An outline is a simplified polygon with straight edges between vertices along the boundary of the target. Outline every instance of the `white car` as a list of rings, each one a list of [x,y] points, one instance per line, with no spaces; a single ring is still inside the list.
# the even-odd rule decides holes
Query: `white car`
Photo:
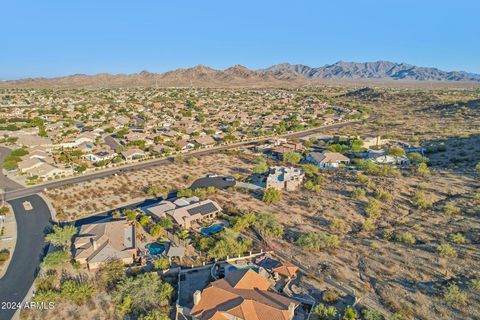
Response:
[[[218,177],[218,175],[213,173],[209,173],[209,175],[208,173],[206,177],[209,178],[213,178]]]
[[[25,210],[28,211],[32,210],[33,208],[33,207],[29,201],[24,201],[26,202],[22,202],[24,203],[22,204]]]

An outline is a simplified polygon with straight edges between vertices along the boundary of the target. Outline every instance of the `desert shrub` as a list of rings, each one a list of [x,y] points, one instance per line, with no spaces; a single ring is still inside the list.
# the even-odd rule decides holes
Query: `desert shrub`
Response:
[[[72,302],[76,304],[80,304],[91,297],[95,292],[95,288],[91,283],[87,282],[77,282],[72,280],[68,280],[61,284],[60,294],[62,298]]]
[[[207,255],[212,258],[220,259],[228,257],[240,255],[252,249],[253,243],[250,239],[245,240],[241,238],[239,233],[234,231],[231,229],[224,229],[221,233],[219,238],[209,250],[208,249]]]
[[[456,251],[451,245],[447,244],[441,244],[438,248],[438,252],[440,256],[440,257],[447,258],[454,258],[457,256],[457,252]]]
[[[193,196],[193,190],[189,189],[182,189],[177,192],[177,197],[189,197]]]
[[[475,170],[479,173],[480,173],[480,162],[478,162],[475,166]]]
[[[140,215],[138,219],[138,221],[143,228],[144,226],[144,228],[148,226],[149,225],[151,221],[151,217],[146,215]]]
[[[284,232],[283,227],[278,220],[277,217],[270,213],[261,213],[256,216],[254,224],[256,228],[263,236],[268,237],[282,237]]]
[[[96,282],[102,290],[110,291],[115,288],[117,284],[123,280],[126,276],[123,262],[120,260],[113,260],[102,264],[99,270],[96,275]]]
[[[312,164],[305,164],[304,166],[303,164],[303,169],[306,175],[310,177],[314,176],[319,170],[319,169],[316,165]]]
[[[169,268],[170,266],[170,262],[168,258],[159,258],[155,260],[154,261],[154,267],[157,269],[165,270]]]
[[[330,225],[332,229],[338,232],[343,233],[346,231],[347,227],[345,220],[344,220],[340,218],[335,218],[331,221]]]
[[[292,152],[284,154],[283,159],[285,162],[292,163],[297,163],[301,161],[302,157],[302,155],[298,153],[295,152]]]
[[[333,235],[323,232],[310,232],[312,233],[303,234],[296,240],[296,244],[304,248],[320,251],[320,250],[328,248],[336,248],[340,244],[340,240],[337,235]]]
[[[66,250],[70,247],[71,241],[73,237],[77,234],[77,230],[75,226],[71,225],[66,225],[62,227],[58,226],[59,225],[54,225],[52,229],[52,232],[46,235],[45,240],[50,242],[54,245],[63,247],[65,251]]]
[[[333,306],[327,306],[321,303],[317,305],[316,305],[312,311],[315,316],[320,320],[332,320],[336,318],[337,313],[337,309]]]
[[[1,266],[7,262],[10,256],[10,251],[7,249],[3,249],[1,250],[0,251],[0,266]]]
[[[478,293],[480,293],[480,279],[472,279],[469,284],[470,288],[474,291]]]
[[[395,235],[395,239],[398,241],[403,243],[406,244],[412,245],[416,243],[416,240],[412,233],[411,233],[407,231],[405,232],[401,232]]]
[[[375,193],[375,198],[379,200],[384,202],[389,201],[392,199],[392,195],[387,191],[381,189],[377,189]]]
[[[256,214],[253,212],[247,212],[237,217],[234,220],[232,227],[235,231],[242,231],[254,225],[256,220]]]
[[[422,162],[417,165],[415,171],[416,174],[423,177],[428,176],[430,175],[430,171],[426,163]]]
[[[67,252],[63,250],[58,250],[60,251],[55,251],[50,253],[46,255],[41,265],[45,268],[54,268],[70,260],[70,256],[69,256],[68,252]]]
[[[55,302],[61,299],[61,293],[55,290],[49,289],[47,290],[38,290],[33,298],[31,299],[35,302],[42,302],[46,303]]]
[[[35,283],[36,290],[39,291],[55,290],[56,288],[56,283],[58,279],[58,275],[56,271],[52,270],[51,271],[44,274],[36,278]]]
[[[123,279],[117,286],[112,295],[115,302],[119,305],[121,305],[124,313],[145,314],[149,312],[150,310],[168,306],[174,290],[172,286],[166,282],[162,281],[160,277],[155,273],[146,273]]]
[[[432,207],[432,203],[431,202],[424,193],[420,191],[416,191],[413,196],[412,199],[413,204],[417,207],[420,208],[424,209],[428,209]]]
[[[340,297],[337,292],[331,289],[328,289],[324,291],[322,295],[322,301],[326,302],[324,303],[332,304],[336,302],[340,299]]]
[[[357,188],[352,191],[352,197],[356,199],[360,199],[365,197],[366,195],[366,190],[362,188]]]
[[[279,201],[281,198],[281,191],[277,189],[273,188],[268,188],[264,191],[262,200],[267,203],[273,203]]]
[[[353,307],[349,306],[345,309],[342,319],[347,320],[356,320],[358,317],[357,312]]]
[[[421,182],[417,185],[417,189],[422,190],[424,190],[428,188],[429,186],[430,185],[426,182]]]
[[[371,199],[368,203],[365,209],[366,214],[368,218],[376,219],[377,218],[381,215],[381,203],[376,199]]]
[[[268,166],[263,158],[262,157],[262,161],[260,161],[255,165],[253,169],[254,173],[261,174],[269,171]]]
[[[454,234],[450,234],[448,238],[449,241],[456,244],[464,244],[466,241],[465,237],[460,233],[456,233]]]
[[[371,231],[375,229],[375,223],[374,219],[368,218],[369,219],[365,219],[362,223],[362,230],[365,231]]]
[[[162,226],[161,226],[158,224],[153,226],[149,229],[149,233],[153,238],[157,238],[162,234],[163,230]]]
[[[166,314],[164,313],[159,310],[153,309],[155,310],[152,310],[146,314],[139,317],[138,320],[168,320],[171,318]]]
[[[173,221],[168,217],[167,216],[160,218],[160,219],[158,223],[161,227],[165,229],[169,229],[173,227]]]
[[[450,284],[446,289],[444,292],[444,298],[446,301],[448,303],[455,306],[465,305],[467,301],[467,295],[459,289],[459,287],[455,284]]]
[[[138,214],[137,212],[133,210],[128,209],[124,211],[125,216],[128,221],[132,221],[135,220]]]
[[[367,184],[370,180],[371,179],[367,176],[363,174],[358,174],[356,178],[357,182],[363,185]]]
[[[382,313],[374,309],[367,308],[362,311],[362,316],[364,320],[383,320],[385,319]]]
[[[448,215],[457,215],[461,214],[461,209],[453,204],[454,203],[449,202],[443,206],[443,212]]]

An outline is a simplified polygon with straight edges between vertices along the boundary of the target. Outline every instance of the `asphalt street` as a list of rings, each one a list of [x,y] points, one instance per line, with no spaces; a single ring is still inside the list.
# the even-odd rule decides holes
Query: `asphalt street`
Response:
[[[47,247],[44,238],[45,232],[51,225],[50,221],[51,217],[49,209],[47,205],[41,197],[37,195],[33,195],[22,198],[8,201],[14,210],[17,227],[17,238],[14,252],[6,273],[0,280],[0,303],[7,302],[21,303],[32,285],[39,270],[39,266]],[[10,319],[14,314],[16,310],[0,307],[0,319]],[[23,203],[26,201],[30,202],[33,208],[29,211],[25,210]]]
[[[143,169],[162,164],[170,163],[173,157],[165,158],[155,159],[118,167],[106,169],[100,171],[55,181],[39,185],[27,187],[20,189],[11,189],[5,193],[6,200],[14,199],[34,194],[42,191],[46,188],[55,188],[70,184],[74,184],[100,178],[123,173],[133,170]],[[248,141],[230,144],[225,146],[213,147],[206,149],[192,151],[184,154],[191,156],[198,156],[212,154],[221,151],[239,147],[246,146],[271,139],[273,137],[268,137],[264,138],[261,138],[254,141]],[[298,138],[322,131],[321,130],[338,128],[351,125],[360,121],[352,121],[350,122],[340,123],[297,132],[280,135],[277,137],[294,138]]]

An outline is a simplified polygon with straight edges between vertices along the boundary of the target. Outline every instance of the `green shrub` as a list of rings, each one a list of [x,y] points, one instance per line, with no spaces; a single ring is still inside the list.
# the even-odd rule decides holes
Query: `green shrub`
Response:
[[[60,251],[55,251],[50,253],[46,255],[42,263],[42,267],[47,268],[54,268],[70,260],[70,256],[69,256],[68,252],[67,252],[63,250],[58,250]]]
[[[403,243],[406,244],[412,245],[416,243],[416,240],[412,233],[411,233],[407,231],[406,232],[402,232],[395,235],[395,239],[398,241]]]
[[[368,218],[376,219],[377,218],[381,215],[381,203],[376,199],[371,199],[368,203],[365,209],[366,214]]]
[[[459,289],[459,287],[455,284],[450,284],[446,289],[444,293],[444,299],[450,304],[456,306],[466,305],[467,301],[467,295]]]
[[[283,236],[283,231],[284,233],[283,227],[278,220],[276,216],[270,213],[261,213],[256,216],[254,225],[259,232],[265,237],[275,237],[279,238]]]
[[[353,190],[352,195],[353,198],[358,199],[364,198],[366,195],[366,190],[362,188],[357,188]]]
[[[165,270],[169,268],[170,268],[170,262],[168,258],[159,258],[155,260],[154,261],[154,267],[157,269]]]
[[[358,316],[357,313],[357,311],[352,307],[350,306],[345,309],[344,314],[342,318],[344,320],[356,320]]]
[[[296,244],[304,248],[320,251],[320,250],[328,248],[336,248],[340,244],[340,240],[337,235],[331,235],[327,233],[323,232],[310,232],[312,233],[303,234],[296,240]]]
[[[72,302],[76,304],[80,304],[94,295],[95,291],[94,287],[91,283],[87,282],[78,282],[71,280],[66,280],[61,286],[60,293],[61,291],[61,297]]]
[[[478,293],[480,293],[480,279],[473,279],[471,280],[469,285],[472,290]]]
[[[443,210],[445,214],[450,215],[460,215],[461,213],[461,209],[453,204],[454,203],[449,202],[443,206]]]
[[[459,244],[464,244],[466,241],[465,237],[460,233],[456,233],[454,234],[450,234],[448,238],[452,243]]]
[[[322,295],[322,301],[323,301],[329,304],[332,304],[336,302],[340,299],[340,297],[336,291],[329,289],[328,289],[324,291]]]
[[[438,248],[438,250],[440,257],[447,258],[454,258],[457,256],[457,252],[456,251],[451,245],[447,244],[441,244]]]
[[[413,204],[417,207],[420,208],[424,209],[428,209],[432,207],[432,205],[431,201],[428,200],[426,195],[422,192],[420,191],[416,191],[413,196],[412,199]]]
[[[262,200],[267,203],[273,203],[279,201],[281,198],[281,191],[277,189],[273,188],[268,188],[264,191]]]
[[[3,249],[1,250],[0,251],[0,266],[3,266],[10,257],[10,251],[7,249]]]
[[[314,315],[316,315],[319,320],[332,320],[336,318],[337,313],[337,309],[333,306],[325,306],[325,305],[321,303],[317,305],[316,305],[312,311]]]
[[[362,311],[362,315],[364,320],[383,320],[385,319],[382,313],[374,309],[367,308]]]

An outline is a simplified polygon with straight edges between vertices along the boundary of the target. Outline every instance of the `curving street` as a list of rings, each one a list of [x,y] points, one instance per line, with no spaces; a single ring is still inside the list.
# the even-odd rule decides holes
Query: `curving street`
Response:
[[[46,245],[44,241],[45,230],[49,227],[51,218],[49,208],[43,199],[38,194],[8,201],[14,211],[17,227],[17,239],[14,252],[6,273],[0,280],[0,302],[10,302],[21,303],[28,292],[37,274],[42,259],[46,250]],[[0,319],[10,319],[14,314],[16,310],[0,308]],[[26,211],[22,203],[26,201],[30,202],[33,208],[32,210]]]

